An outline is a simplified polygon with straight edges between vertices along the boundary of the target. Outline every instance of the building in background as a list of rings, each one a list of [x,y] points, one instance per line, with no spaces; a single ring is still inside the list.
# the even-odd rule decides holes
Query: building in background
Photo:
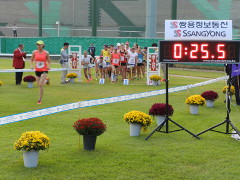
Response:
[[[103,0],[99,1],[97,0],[95,10],[96,14],[97,34],[98,37],[145,37],[146,23],[146,4],[148,0]],[[61,25],[60,28],[60,36],[64,37],[77,36],[84,37],[91,36],[91,26],[92,0],[78,1],[80,0],[70,0],[66,1],[62,0],[43,0],[43,37],[55,37],[58,35],[56,22],[59,21]],[[18,37],[38,37],[38,1],[34,0],[0,0],[0,36],[12,36],[12,24],[18,24]],[[239,2],[235,0],[227,0],[223,1],[215,0],[177,0],[177,19],[233,19],[234,35],[239,35],[240,23],[238,14],[239,8]],[[164,19],[171,19],[171,0],[157,0],[157,10],[155,19],[157,19],[156,28],[156,37],[159,38],[164,37]]]

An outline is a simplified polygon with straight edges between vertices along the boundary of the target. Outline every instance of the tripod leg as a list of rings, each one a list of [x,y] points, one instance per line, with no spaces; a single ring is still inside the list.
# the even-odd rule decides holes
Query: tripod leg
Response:
[[[150,138],[153,133],[159,130],[161,130],[161,129],[166,121],[168,120],[166,118],[162,123],[155,128],[147,137],[146,139],[145,137],[145,140],[149,140],[147,139]]]
[[[218,124],[203,131],[195,135],[197,135],[198,136],[208,131],[210,131],[215,128],[227,122],[225,121],[222,122]]]
[[[236,135],[237,133],[240,137],[240,133],[239,130],[235,127],[231,121],[228,122],[231,126],[236,132]],[[230,132],[229,134],[231,134]]]
[[[200,139],[202,138],[198,137],[198,135],[196,135],[191,132],[179,124],[174,121],[170,119],[167,119],[170,121],[184,130],[193,136],[198,139]]]

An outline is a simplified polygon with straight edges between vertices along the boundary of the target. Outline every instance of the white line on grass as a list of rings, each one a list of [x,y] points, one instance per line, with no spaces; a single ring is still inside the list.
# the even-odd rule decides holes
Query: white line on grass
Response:
[[[8,124],[11,123],[30,119],[39,117],[53,114],[66,111],[82,108],[100,105],[113,103],[131,100],[142,98],[165,94],[166,90],[165,89],[161,89],[161,90],[150,91],[146,92],[133,94],[118,96],[99,99],[89,100],[66,104],[47,108],[32,111],[1,117],[0,118],[0,125]],[[223,80],[227,80],[228,76],[224,76],[214,79],[213,79],[199,83],[182,86],[171,88],[169,88],[169,93],[176,92],[184,90],[209,84]]]

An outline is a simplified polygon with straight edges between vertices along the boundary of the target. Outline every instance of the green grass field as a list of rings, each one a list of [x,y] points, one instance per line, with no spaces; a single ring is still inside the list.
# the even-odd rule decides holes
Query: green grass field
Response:
[[[240,174],[238,167],[240,160],[238,155],[239,142],[226,135],[213,132],[209,132],[199,136],[203,139],[198,140],[184,131],[166,134],[156,132],[146,142],[145,139],[156,126],[155,120],[147,132],[142,132],[140,137],[129,137],[129,125],[123,121],[123,115],[132,110],[139,110],[147,113],[153,103],[165,102],[165,95],[152,97],[74,110],[0,126],[1,146],[0,150],[1,168],[0,179],[126,179],[224,179],[238,179]],[[60,72],[50,72],[49,77],[51,82],[50,86],[45,86],[43,104],[37,106],[38,90],[35,82],[33,89],[27,88],[26,82],[21,86],[14,85],[14,73],[0,73],[0,80],[5,83],[0,88],[1,99],[0,104],[0,117],[73,102],[143,92],[165,88],[164,83],[157,87],[145,85],[145,80],[132,80],[128,86],[120,84],[111,84],[108,80],[105,85],[99,85],[95,79],[90,83],[80,83],[60,85]],[[225,120],[226,110],[222,89],[226,82],[221,81],[216,83],[195,88],[170,94],[170,103],[174,108],[175,112],[171,118],[194,133],[198,133],[205,129]],[[49,150],[40,152],[38,168],[28,169],[23,166],[22,153],[13,149],[13,143],[19,138],[22,132],[37,130],[41,131],[50,137],[51,142]],[[102,135],[98,137],[95,151],[89,152],[83,150],[82,139],[73,129],[72,125],[76,120],[88,117],[99,117],[107,126],[107,131]],[[215,78],[226,75],[223,72],[201,71],[178,69],[170,69],[170,87],[192,84],[205,81],[209,78]],[[216,100],[214,108],[200,107],[200,115],[190,115],[188,107],[185,103],[186,96],[200,94],[207,90],[212,90],[218,92],[220,97]],[[235,102],[233,97],[231,118],[236,127],[240,126],[238,107],[234,106]],[[11,60],[0,60],[0,69],[11,68]],[[200,78],[176,77],[171,75],[195,76]],[[175,129],[176,125],[170,124],[170,129]],[[226,126],[222,126],[217,130],[224,130]],[[61,67],[56,64],[51,67]],[[26,75],[34,73],[23,73]],[[27,68],[30,66],[27,61]]]

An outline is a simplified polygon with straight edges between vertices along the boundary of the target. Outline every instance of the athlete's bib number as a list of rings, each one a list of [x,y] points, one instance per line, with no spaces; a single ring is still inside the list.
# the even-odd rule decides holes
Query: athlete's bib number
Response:
[[[121,56],[121,61],[124,61],[125,57],[123,56]]]
[[[134,58],[130,58],[128,62],[130,64],[135,64],[135,59]]]
[[[44,66],[44,62],[38,61],[36,61],[36,67],[39,68],[43,68]]]
[[[109,57],[107,56],[105,56],[104,59],[105,61],[109,61]]]
[[[120,63],[119,62],[119,59],[113,59],[113,63],[116,64]]]

